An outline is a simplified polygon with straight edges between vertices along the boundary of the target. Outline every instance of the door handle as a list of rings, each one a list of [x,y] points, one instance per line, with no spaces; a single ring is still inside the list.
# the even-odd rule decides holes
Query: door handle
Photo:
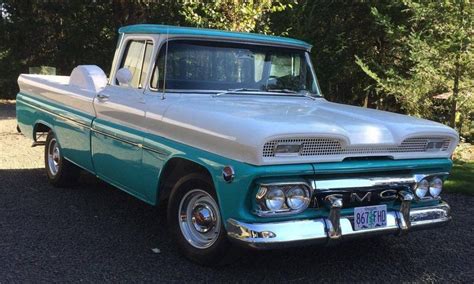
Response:
[[[109,97],[109,95],[100,93],[97,95],[97,98],[100,100],[107,100]]]

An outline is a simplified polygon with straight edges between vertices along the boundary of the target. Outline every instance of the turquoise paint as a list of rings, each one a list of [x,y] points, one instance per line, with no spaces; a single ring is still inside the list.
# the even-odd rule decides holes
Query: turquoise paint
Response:
[[[220,188],[231,187],[235,189],[227,191],[223,198],[228,199],[235,203],[239,199],[246,199],[240,205],[244,204],[247,206],[242,207],[227,205],[235,211],[228,212],[226,207],[221,210],[226,210],[225,216],[248,222],[264,222],[281,221],[295,219],[307,219],[324,217],[328,216],[328,210],[312,209],[308,209],[298,215],[272,218],[261,218],[249,213],[249,209],[254,206],[254,197],[257,190],[257,183],[252,181],[273,181],[282,179],[281,171],[291,173],[283,178],[294,181],[300,179],[313,178],[320,174],[330,174],[335,177],[342,177],[348,173],[367,173],[381,171],[410,170],[411,173],[424,172],[447,172],[451,169],[452,163],[449,159],[416,159],[412,160],[365,161],[358,161],[331,163],[325,163],[313,164],[316,170],[312,172],[310,171],[296,170],[292,168],[297,165],[276,166],[268,166],[256,167],[248,166],[240,167],[239,172],[236,167],[236,176],[244,175],[243,179],[236,179],[234,183],[230,184],[225,184],[222,179],[218,180]],[[439,201],[428,201],[426,202],[414,202],[413,207],[432,205]],[[399,204],[393,203],[387,203],[389,210],[398,210]],[[238,191],[238,188],[249,188],[249,190],[245,190],[246,197],[234,193]],[[353,209],[344,209],[341,214],[353,214]],[[261,169],[265,169],[264,173],[260,172]]]
[[[290,38],[266,35],[251,33],[237,32],[233,32],[220,30],[199,28],[183,27],[163,25],[142,24],[138,25],[132,25],[123,27],[119,29],[119,33],[152,34],[165,34],[189,36],[203,36],[221,38],[226,38],[242,40],[257,41],[268,43],[274,43],[295,46],[310,50],[311,45],[303,41]]]
[[[154,204],[156,187],[149,191],[149,185],[145,184],[144,175],[142,168],[142,160],[143,150],[137,144],[143,144],[143,132],[121,125],[99,119],[93,121],[93,129],[101,132],[93,132],[91,137],[92,153],[92,158],[97,176],[144,201]]]
[[[417,159],[415,160],[385,160],[363,161],[349,161],[313,164],[316,174],[326,174],[357,173],[369,171],[409,170],[416,170],[421,167],[424,170],[431,169],[449,172],[452,167],[452,161],[448,159]]]
[[[117,138],[117,139],[121,139],[132,143],[141,144],[143,143],[143,138],[144,132],[136,129],[108,121],[98,118],[93,121],[93,129],[113,136]]]
[[[90,128],[93,118],[91,115],[38,98],[34,98],[20,92],[17,96],[16,106],[17,110],[17,120],[24,134],[33,138],[33,127],[38,123],[42,123],[48,126],[54,131],[59,142],[64,156],[73,163],[91,172],[94,172],[91,156],[90,141]]]
[[[256,181],[264,179],[269,180],[298,180],[314,178],[316,174],[327,174],[342,175],[353,172],[373,172],[383,170],[409,170],[413,173],[431,171],[447,171],[451,170],[452,162],[448,159],[389,160],[385,161],[358,161],[334,163],[283,165],[255,166],[233,160],[158,136],[145,133],[144,146],[159,150],[163,155],[156,154],[154,158],[150,158],[147,162],[151,172],[157,172],[157,178],[166,162],[162,160],[178,157],[195,162],[208,169],[213,179],[216,189],[223,219],[233,218],[248,222],[265,222],[324,217],[329,213],[325,210],[309,209],[295,216],[291,216],[275,218],[262,218],[250,213],[254,205],[254,197],[257,189]],[[232,165],[236,173],[236,177],[232,183],[226,183],[223,179],[221,174],[222,168],[227,165]],[[397,204],[389,203],[388,208],[394,210],[398,209]],[[413,207],[430,205],[418,202],[413,204]],[[352,209],[344,209],[343,214],[352,214]],[[153,169],[154,164],[160,164],[160,168]],[[158,178],[150,183],[158,185]]]
[[[141,170],[142,162],[141,163],[142,150],[132,145],[114,139],[96,132],[92,132],[91,138],[93,151],[92,152],[92,159],[93,159],[97,177],[134,196],[148,203],[151,203],[150,198],[143,194],[143,174]]]
[[[146,164],[152,168],[156,163],[163,166],[155,169],[157,179],[150,183],[158,184],[162,169],[171,158],[183,158],[198,163],[208,170],[213,180],[221,210],[222,219],[235,218],[242,220],[257,220],[258,218],[250,212],[253,202],[252,195],[248,193],[253,187],[255,179],[259,177],[273,177],[278,178],[310,176],[314,174],[313,167],[309,164],[284,165],[262,166],[255,166],[229,159],[221,156],[152,134],[145,134],[144,147],[156,149],[164,155],[155,154],[154,158],[150,158]],[[222,176],[222,168],[227,165],[233,166],[236,173],[236,177],[232,183],[226,183]]]
[[[133,142],[143,141],[143,150],[110,137],[103,139],[94,133],[92,139],[97,139],[93,150],[94,160],[102,159],[100,167],[115,172],[109,176],[102,175],[101,178],[123,190],[151,204],[155,204],[158,199],[159,191],[158,187],[160,174],[168,161],[172,158],[178,157],[198,163],[208,170],[214,182],[223,219],[233,218],[247,222],[267,222],[297,219],[317,218],[327,216],[327,210],[309,209],[295,216],[272,218],[262,218],[252,214],[251,209],[254,204],[254,196],[257,188],[256,180],[289,180],[313,178],[320,174],[327,174],[343,176],[348,173],[363,173],[379,171],[409,170],[413,173],[427,171],[449,171],[453,163],[448,159],[389,160],[385,161],[357,161],[330,163],[256,166],[229,159],[215,154],[155,135],[108,122],[98,120],[93,123],[101,131],[113,134],[118,134],[118,138]],[[18,105],[20,125],[27,127],[31,123],[38,120],[43,120],[54,125],[54,129],[58,128],[56,120],[49,115],[29,108],[22,104],[22,96],[19,95]],[[233,166],[236,172],[236,177],[232,183],[226,183],[223,179],[221,173],[222,168],[227,165]],[[414,202],[412,207],[426,206],[426,203]],[[394,211],[398,208],[396,204],[390,203],[388,207]],[[352,209],[344,209],[342,214],[352,214]],[[58,110],[49,108],[53,111],[63,111],[64,115],[69,115],[65,109]],[[120,175],[130,180],[125,182],[120,180]],[[138,156],[134,151],[141,152]],[[67,129],[62,124],[60,128]]]

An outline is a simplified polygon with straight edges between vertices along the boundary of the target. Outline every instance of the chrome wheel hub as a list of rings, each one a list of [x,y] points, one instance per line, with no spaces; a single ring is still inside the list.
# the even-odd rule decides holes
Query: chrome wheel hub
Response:
[[[194,207],[194,208],[192,212],[192,221],[196,230],[202,233],[205,233],[209,231],[214,225],[215,227],[216,220],[213,212],[211,208],[206,204],[199,204]]]
[[[56,139],[54,138],[52,139],[51,139],[47,149],[48,157],[48,165],[50,173],[54,176],[58,173],[60,160],[61,158],[59,146]]]
[[[214,244],[218,237],[220,232],[221,222],[217,203],[212,196],[205,191],[198,189],[193,189],[187,193],[180,202],[179,211],[179,225],[182,233],[188,243],[197,248],[204,249],[209,247]]]

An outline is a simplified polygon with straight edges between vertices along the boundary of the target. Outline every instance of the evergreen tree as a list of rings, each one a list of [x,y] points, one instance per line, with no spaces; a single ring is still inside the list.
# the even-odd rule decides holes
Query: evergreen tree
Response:
[[[383,27],[386,35],[385,39],[391,47],[387,52],[393,61],[386,64],[374,60],[356,59],[359,65],[365,73],[375,80],[379,91],[388,97],[393,96],[402,107],[404,111],[410,114],[448,122],[450,126],[455,127],[458,112],[462,111],[464,117],[468,117],[474,106],[472,93],[474,86],[474,59],[472,50],[474,13],[473,4],[467,0],[461,1],[404,1],[398,4],[403,6],[402,11],[408,17],[406,21],[400,22],[375,8],[371,11],[378,23]],[[444,103],[446,118],[442,117],[444,105],[435,99],[443,96],[449,99]]]

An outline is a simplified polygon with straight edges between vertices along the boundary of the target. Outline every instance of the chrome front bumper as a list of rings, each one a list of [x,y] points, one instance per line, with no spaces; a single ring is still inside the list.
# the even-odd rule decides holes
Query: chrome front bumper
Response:
[[[227,229],[229,238],[238,243],[252,248],[263,249],[296,246],[308,244],[330,244],[338,241],[377,235],[400,234],[413,230],[436,227],[449,222],[451,218],[449,204],[442,202],[435,206],[407,209],[409,210],[391,211],[387,212],[387,226],[378,228],[356,231],[353,228],[353,221],[351,216],[338,216],[336,213],[336,221],[334,214],[325,218],[279,222],[261,223],[246,223],[231,219],[227,219]]]

